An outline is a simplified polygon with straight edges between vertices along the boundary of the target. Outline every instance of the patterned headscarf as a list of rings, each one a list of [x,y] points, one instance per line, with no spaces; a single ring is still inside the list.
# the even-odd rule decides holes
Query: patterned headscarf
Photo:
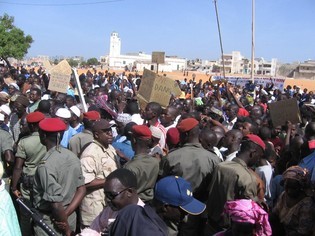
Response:
[[[287,179],[293,179],[297,181],[302,185],[300,186],[307,186],[309,182],[309,174],[308,170],[299,166],[291,166],[282,174],[284,182]]]
[[[107,104],[108,96],[106,95],[100,95],[95,98],[95,105],[99,108],[104,110],[109,113],[112,117],[113,119],[117,119],[118,114],[110,108]]]
[[[237,222],[244,222],[248,223],[253,224],[256,226],[256,236],[267,236],[272,235],[272,231],[268,220],[268,213],[263,210],[257,203],[251,200],[247,199],[238,199],[240,200],[231,201],[227,201],[224,208],[224,212],[230,217],[232,221]]]

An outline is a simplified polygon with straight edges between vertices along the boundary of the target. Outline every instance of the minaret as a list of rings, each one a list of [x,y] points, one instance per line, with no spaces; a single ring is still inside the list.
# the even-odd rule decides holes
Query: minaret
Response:
[[[113,32],[111,33],[110,42],[110,49],[109,56],[113,57],[120,56],[121,48],[121,41],[119,37],[117,32]]]

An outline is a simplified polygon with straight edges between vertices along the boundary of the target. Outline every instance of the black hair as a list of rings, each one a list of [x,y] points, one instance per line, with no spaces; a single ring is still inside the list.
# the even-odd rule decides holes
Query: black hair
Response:
[[[158,117],[160,116],[162,112],[162,108],[160,104],[155,102],[151,102],[146,105],[149,107],[155,114],[156,112],[156,116]]]
[[[39,103],[37,110],[43,113],[50,113],[51,104],[49,100],[41,100]]]
[[[31,88],[31,91],[36,91],[36,93],[39,97],[40,95],[41,97],[42,93],[41,89],[37,88]]]
[[[132,115],[135,114],[139,113],[139,107],[137,102],[135,101],[131,101],[130,103],[129,101],[126,107],[126,112]]]
[[[122,185],[129,188],[133,188],[137,189],[137,179],[134,173],[129,170],[122,168],[118,169],[117,169],[109,174],[106,178],[107,181],[114,179],[118,179]]]

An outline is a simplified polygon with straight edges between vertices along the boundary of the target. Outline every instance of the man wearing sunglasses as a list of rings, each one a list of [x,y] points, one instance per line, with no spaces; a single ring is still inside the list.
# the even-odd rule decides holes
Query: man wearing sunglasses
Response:
[[[138,197],[137,190],[137,180],[135,175],[130,170],[124,169],[117,169],[110,174],[107,178],[104,187],[106,202],[112,210],[119,211],[115,220],[113,219],[110,220],[115,222],[111,226],[109,222],[107,229],[110,235],[115,235],[144,236],[151,235],[158,236],[167,235],[167,229],[165,224],[160,217],[156,214],[155,210],[148,205],[145,205],[142,200]]]

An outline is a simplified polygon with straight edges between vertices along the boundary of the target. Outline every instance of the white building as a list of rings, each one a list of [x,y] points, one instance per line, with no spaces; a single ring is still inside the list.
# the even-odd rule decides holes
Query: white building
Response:
[[[156,71],[157,67],[157,64],[151,62],[152,55],[140,52],[138,53],[132,53],[121,55],[121,41],[117,32],[112,32],[110,39],[110,46],[109,55],[105,56],[101,56],[100,60],[102,64],[106,65],[112,68],[122,69],[127,68],[130,70],[133,68],[139,71],[143,71],[144,68]],[[178,70],[185,70],[187,65],[187,59],[178,58],[174,56],[165,56],[165,64],[159,64],[158,66],[160,71],[168,72]]]
[[[223,70],[223,63],[224,63],[225,72],[228,74],[250,74],[251,72],[251,60],[246,58],[238,51],[232,51],[232,53],[230,54],[224,54],[223,57],[223,62],[220,58],[219,61],[219,65],[222,72]],[[277,59],[272,59],[271,61],[267,61],[263,58],[259,58],[254,60],[254,74],[261,75],[276,76]]]

